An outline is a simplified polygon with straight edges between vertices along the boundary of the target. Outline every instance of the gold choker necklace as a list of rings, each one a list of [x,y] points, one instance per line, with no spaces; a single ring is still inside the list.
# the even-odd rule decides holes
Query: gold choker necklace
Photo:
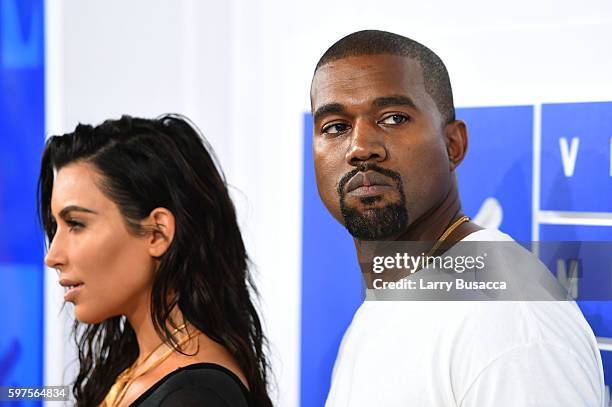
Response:
[[[115,407],[119,405],[125,396],[130,385],[137,379],[148,373],[160,365],[173,354],[176,349],[173,347],[167,351],[158,359],[142,372],[134,376],[133,373],[138,367],[142,365],[160,348],[166,343],[162,341],[158,346],[154,349],[143,359],[138,363],[134,364],[126,369],[119,375],[102,403],[101,407]],[[187,337],[178,342],[177,347],[179,348],[187,343],[201,334],[201,331],[192,336],[189,333]],[[171,334],[171,337],[186,327],[184,323],[174,330]]]

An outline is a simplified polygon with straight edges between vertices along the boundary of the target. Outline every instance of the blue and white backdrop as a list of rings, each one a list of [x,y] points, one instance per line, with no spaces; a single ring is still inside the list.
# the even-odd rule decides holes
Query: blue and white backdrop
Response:
[[[468,214],[521,240],[612,240],[612,53],[606,52],[612,33],[612,4],[601,0],[541,2],[518,0],[492,8],[486,0],[457,3],[440,0],[419,4],[397,0],[374,2],[313,0],[296,4],[275,0],[204,2],[193,0],[109,0],[102,2],[71,0],[0,0],[0,327],[0,385],[66,385],[74,372],[74,350],[67,337],[71,308],[60,309],[62,295],[53,272],[43,267],[43,240],[35,219],[35,185],[41,149],[46,135],[71,131],[78,122],[94,123],[125,113],[152,117],[164,112],[182,112],[197,122],[216,149],[230,183],[261,294],[261,308],[269,338],[276,385],[274,396],[280,406],[322,406],[339,342],[361,300],[359,276],[351,240],[320,204],[313,178],[308,90],[314,65],[325,48],[345,34],[363,28],[380,28],[410,36],[430,46],[443,57],[451,75],[459,117],[467,121],[470,137],[470,152],[458,171],[463,204]],[[612,303],[584,303],[579,304],[599,339],[608,384],[612,383]]]

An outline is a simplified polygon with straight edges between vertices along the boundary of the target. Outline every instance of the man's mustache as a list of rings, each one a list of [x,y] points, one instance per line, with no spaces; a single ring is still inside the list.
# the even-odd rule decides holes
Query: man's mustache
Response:
[[[354,176],[360,172],[374,171],[379,173],[392,179],[397,183],[401,183],[401,175],[397,172],[389,169],[383,168],[373,163],[362,163],[352,170],[343,175],[338,183],[337,191],[340,196],[344,196],[344,190],[346,185]]]

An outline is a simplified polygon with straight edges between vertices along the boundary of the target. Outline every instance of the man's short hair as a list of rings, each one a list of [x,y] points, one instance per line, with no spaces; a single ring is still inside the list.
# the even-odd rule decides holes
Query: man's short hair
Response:
[[[443,125],[455,120],[455,112],[451,85],[447,69],[441,59],[431,50],[425,46],[409,38],[393,33],[376,30],[363,30],[348,35],[333,44],[322,56],[316,66],[315,73],[322,66],[330,62],[352,56],[387,54],[403,56],[414,59],[420,63],[423,73],[425,89],[434,101],[441,115]]]

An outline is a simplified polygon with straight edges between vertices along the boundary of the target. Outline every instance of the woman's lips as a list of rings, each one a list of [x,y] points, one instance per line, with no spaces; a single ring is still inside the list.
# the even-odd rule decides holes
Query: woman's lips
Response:
[[[79,293],[82,289],[83,288],[83,284],[79,284],[77,285],[68,287],[68,290],[65,292],[64,296],[64,300],[67,301],[73,302],[76,298]]]

